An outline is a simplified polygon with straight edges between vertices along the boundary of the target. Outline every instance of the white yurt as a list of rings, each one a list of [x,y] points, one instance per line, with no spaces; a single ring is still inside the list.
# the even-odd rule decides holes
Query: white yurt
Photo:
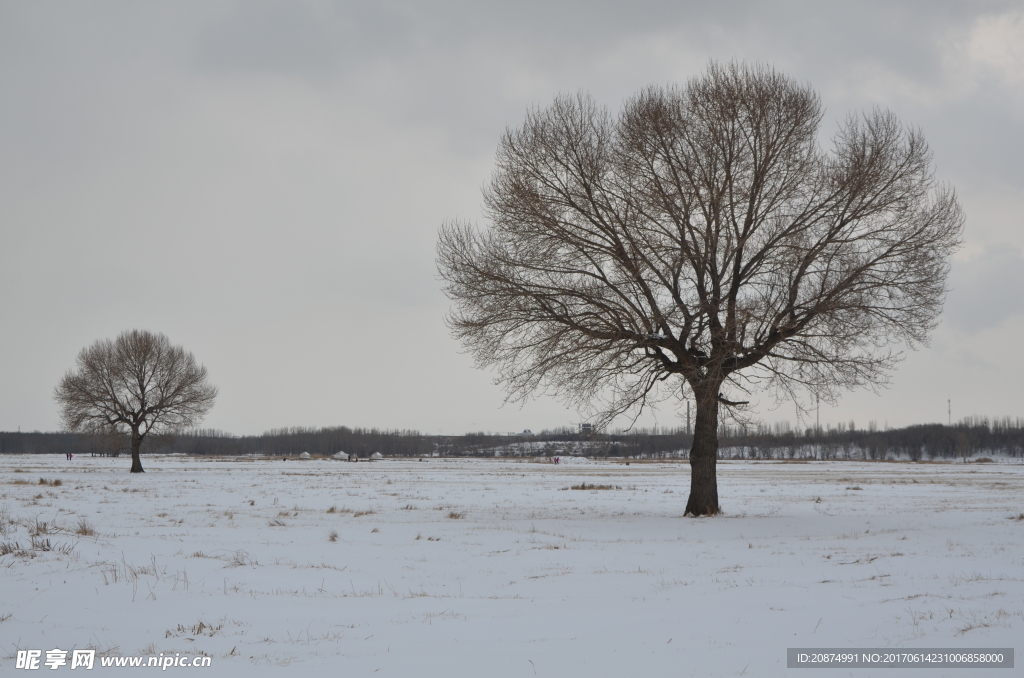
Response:
[[[303,452],[299,455],[299,459],[304,459],[304,460],[312,458],[311,457],[311,455],[307,452]]]
[[[383,459],[383,455],[379,452],[375,452],[370,458],[370,459],[375,461],[377,460],[381,460]]]
[[[335,453],[332,458],[336,460],[348,461],[349,457],[348,454],[342,451]]]

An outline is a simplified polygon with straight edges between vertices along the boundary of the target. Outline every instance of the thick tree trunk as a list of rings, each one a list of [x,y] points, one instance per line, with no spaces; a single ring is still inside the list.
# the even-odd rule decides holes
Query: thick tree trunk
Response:
[[[140,452],[141,438],[137,430],[133,430],[131,435],[132,457],[131,473],[143,473],[144,470],[141,464],[139,450]]]
[[[696,413],[692,446],[689,458],[691,469],[691,486],[685,514],[694,516],[713,515],[720,513],[718,497],[716,467],[718,447],[717,429],[718,419],[718,383],[698,385],[695,389]]]

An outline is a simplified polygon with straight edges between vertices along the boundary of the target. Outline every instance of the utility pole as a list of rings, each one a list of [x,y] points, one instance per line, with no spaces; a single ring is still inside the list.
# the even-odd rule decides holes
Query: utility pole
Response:
[[[951,426],[951,398],[947,398],[948,418],[948,425]]]
[[[821,429],[820,428],[820,396],[816,395],[816,433],[820,434]]]
[[[692,435],[691,422],[691,417],[690,402],[691,401],[687,400],[687,436]]]

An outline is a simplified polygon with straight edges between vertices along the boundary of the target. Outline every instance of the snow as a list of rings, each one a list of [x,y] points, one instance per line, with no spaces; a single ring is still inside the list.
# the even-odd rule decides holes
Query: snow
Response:
[[[146,475],[127,474],[130,459],[2,455],[0,461],[0,505],[5,531],[0,541],[23,549],[0,557],[0,666],[13,669],[16,649],[93,648],[115,654],[209,653],[216,676],[287,675],[303,671],[389,676],[785,676],[786,647],[1014,647],[1024,628],[1024,465],[1005,461],[989,464],[849,462],[719,462],[723,517],[682,518],[690,473],[686,464],[594,461],[576,466],[513,460],[389,460],[376,464],[337,464],[325,459],[298,460],[143,456]],[[29,529],[45,521],[52,551],[32,550]],[[99,533],[95,536],[73,534],[83,519]],[[835,676],[870,676],[868,669],[835,672]],[[966,677],[969,672],[951,669],[927,674]],[[580,482],[612,489],[570,490]]]

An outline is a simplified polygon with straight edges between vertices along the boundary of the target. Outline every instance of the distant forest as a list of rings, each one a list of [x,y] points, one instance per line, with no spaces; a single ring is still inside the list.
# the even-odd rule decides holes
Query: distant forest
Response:
[[[546,456],[579,455],[624,458],[686,458],[692,439],[686,429],[640,430],[604,434],[582,433],[567,429],[515,435],[475,433],[458,436],[425,435],[415,431],[365,429],[344,427],[324,428],[293,428],[272,430],[258,436],[234,436],[215,430],[198,430],[175,436],[146,440],[143,452],[197,455],[259,455],[289,457],[307,452],[314,456],[329,456],[341,451],[364,458],[378,451],[386,457],[439,456],[443,457]],[[912,426],[899,429],[878,430],[873,426],[861,431],[852,425],[796,430],[784,424],[746,428],[721,427],[719,457],[725,459],[898,459],[921,460],[984,456],[1024,457],[1024,418],[991,420],[974,416],[951,426],[935,424]],[[0,454],[44,454],[117,455],[127,453],[127,439],[114,436],[92,436],[61,433],[0,432]]]

